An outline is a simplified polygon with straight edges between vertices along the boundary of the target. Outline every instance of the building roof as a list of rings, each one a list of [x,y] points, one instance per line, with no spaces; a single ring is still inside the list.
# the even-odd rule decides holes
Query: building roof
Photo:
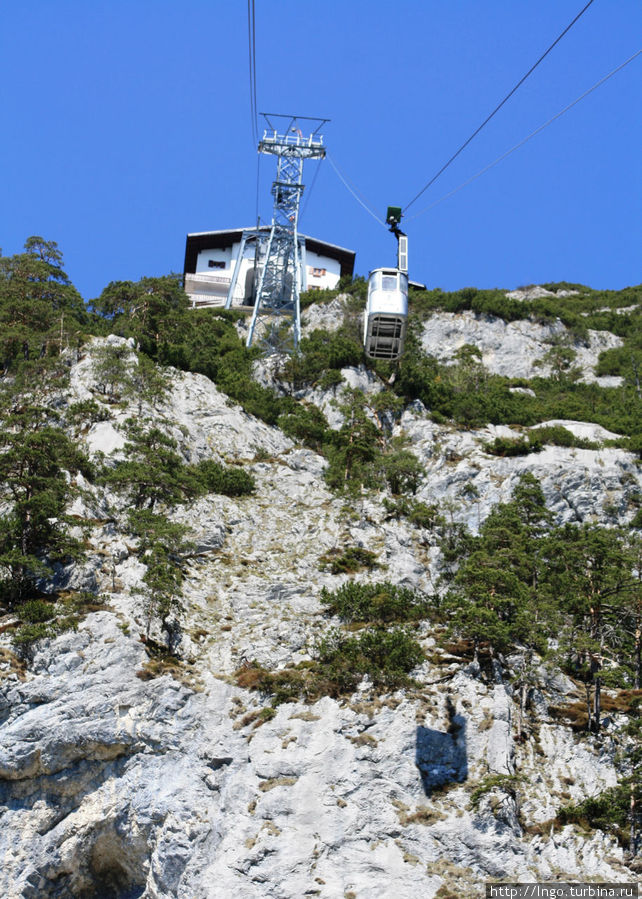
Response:
[[[252,228],[245,229],[233,229],[191,233],[187,235],[184,266],[184,274],[195,273],[198,254],[204,250],[216,248],[225,248],[240,242],[243,231],[256,230]],[[341,276],[353,277],[356,252],[345,248],[301,234],[299,236],[305,240],[306,250],[337,260],[340,264]],[[270,231],[269,226],[262,226],[260,231]]]

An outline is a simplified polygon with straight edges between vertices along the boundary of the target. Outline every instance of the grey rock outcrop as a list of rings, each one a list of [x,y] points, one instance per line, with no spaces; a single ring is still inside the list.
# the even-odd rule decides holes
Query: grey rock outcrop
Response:
[[[302,334],[306,336],[317,328],[327,331],[333,331],[342,326],[344,315],[348,307],[348,298],[345,294],[341,294],[326,304],[315,304],[302,311],[301,318]]]
[[[461,347],[468,344],[475,346],[480,350],[482,363],[491,373],[511,377],[531,378],[537,376],[547,377],[550,373],[550,367],[542,361],[553,342],[566,337],[568,331],[560,321],[550,324],[539,324],[526,320],[508,322],[496,317],[465,311],[460,313],[434,313],[423,325],[421,343],[424,351],[445,362],[450,362]],[[608,332],[589,330],[589,346],[574,342],[573,348],[576,353],[575,363],[582,369],[584,380],[595,381],[603,386],[615,386],[620,380],[598,378],[594,371],[600,352],[621,345],[622,339]]]

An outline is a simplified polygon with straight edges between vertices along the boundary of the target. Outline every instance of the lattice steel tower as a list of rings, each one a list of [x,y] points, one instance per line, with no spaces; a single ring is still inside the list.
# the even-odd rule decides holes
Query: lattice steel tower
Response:
[[[261,246],[258,255],[260,270],[255,303],[246,343],[248,347],[260,341],[267,352],[287,352],[297,349],[300,339],[300,314],[299,299],[301,280],[301,249],[298,231],[298,221],[300,201],[304,188],[302,182],[303,164],[306,159],[322,159],[326,154],[320,129],[329,120],[306,117],[265,114],[266,128],[258,147],[259,153],[277,156],[277,174],[272,186],[274,200],[272,224],[266,238],[257,231],[257,238]],[[309,132],[304,136],[301,125]]]

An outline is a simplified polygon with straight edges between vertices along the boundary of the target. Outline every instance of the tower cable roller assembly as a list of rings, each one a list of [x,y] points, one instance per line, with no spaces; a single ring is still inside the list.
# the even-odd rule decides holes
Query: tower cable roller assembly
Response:
[[[305,188],[302,182],[304,160],[323,159],[326,154],[321,128],[330,120],[303,116],[262,113],[266,123],[264,134],[258,145],[258,153],[276,157],[277,163],[276,177],[272,184],[273,212],[270,229],[255,228],[243,232],[225,308],[232,308],[237,276],[247,247],[253,244],[255,261],[254,272],[254,303],[245,346],[261,345],[266,353],[290,352],[297,349],[300,341],[300,294],[302,279],[301,267],[305,252],[305,243],[298,233],[298,222],[301,197]]]

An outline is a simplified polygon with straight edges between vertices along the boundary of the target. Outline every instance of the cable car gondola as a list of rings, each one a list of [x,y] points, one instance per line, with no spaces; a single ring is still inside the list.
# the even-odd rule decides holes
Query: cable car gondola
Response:
[[[364,314],[364,346],[366,358],[398,361],[402,356],[406,331],[408,306],[407,243],[407,237],[398,229],[402,210],[397,207],[388,207],[387,221],[398,240],[398,251],[397,268],[377,268],[369,274],[367,302]]]
[[[378,268],[371,272],[368,283],[368,296],[364,319],[364,345],[366,357],[372,359],[398,360],[402,354],[406,330],[408,303],[408,279],[407,274],[397,269]]]

